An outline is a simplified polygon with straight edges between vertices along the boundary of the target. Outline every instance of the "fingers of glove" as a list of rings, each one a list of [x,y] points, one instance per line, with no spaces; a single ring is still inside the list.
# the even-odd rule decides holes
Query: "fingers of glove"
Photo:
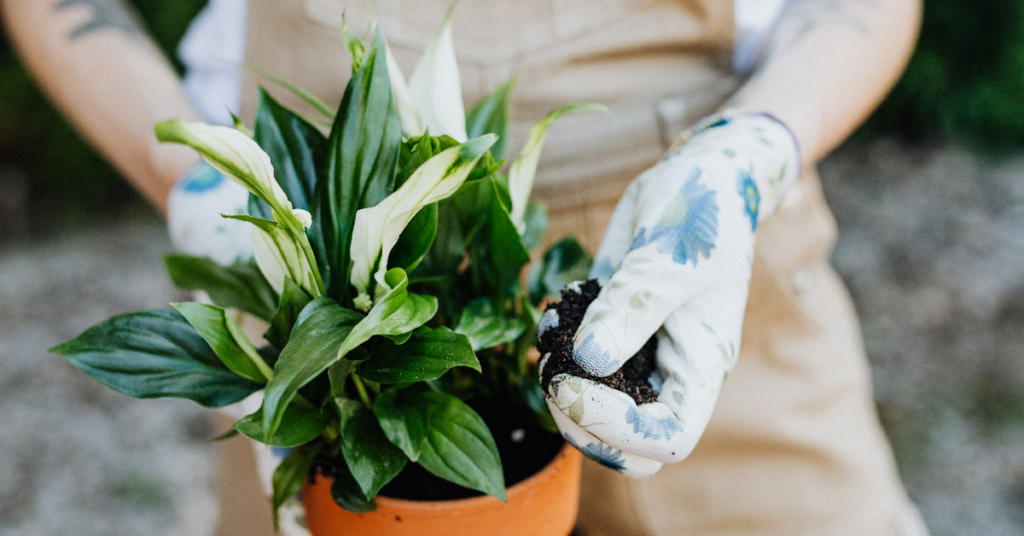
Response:
[[[251,258],[253,250],[252,226],[245,222],[223,218],[221,214],[237,215],[247,213],[248,193],[244,188],[226,178],[203,161],[193,168],[175,184],[168,197],[168,228],[172,243],[177,251],[192,255],[209,257],[221,264],[230,264],[236,261]]]
[[[654,475],[662,468],[663,463],[612,447],[603,443],[585,430],[577,425],[557,408],[550,397],[545,397],[546,402],[557,426],[561,430],[566,441],[585,455],[604,466],[619,472],[628,477],[636,479],[643,479]]]
[[[704,159],[711,164],[676,167],[674,171],[690,173],[672,199],[662,202],[659,210],[648,209],[656,202],[649,199],[640,203],[639,229],[628,253],[594,302],[590,305],[574,338],[574,360],[589,373],[603,377],[615,371],[645,343],[670,314],[696,295],[715,288],[737,288],[745,294],[749,281],[754,242],[753,227],[744,200],[737,191],[714,191],[707,185],[719,181],[708,174],[725,174],[732,180],[737,177],[736,170],[713,159]],[[671,169],[670,163],[665,162],[654,169]],[[647,184],[652,180],[642,175],[640,184]]]
[[[612,214],[588,277],[596,279],[603,284],[609,279],[628,252],[633,239],[633,233],[636,226],[636,204],[639,191],[639,180],[634,180],[623,194]]]
[[[658,370],[663,380],[658,400],[672,411],[685,431],[684,444],[680,450],[689,454],[703,433],[712,414],[725,378],[735,365],[739,348],[746,291],[709,293],[694,300],[675,312],[666,320],[657,355]]]
[[[547,395],[556,408],[571,421],[610,447],[664,463],[676,462],[684,458],[690,450],[682,451],[689,442],[677,418],[666,405],[659,403],[637,405],[631,397],[620,391],[576,376],[561,374],[552,379]]]

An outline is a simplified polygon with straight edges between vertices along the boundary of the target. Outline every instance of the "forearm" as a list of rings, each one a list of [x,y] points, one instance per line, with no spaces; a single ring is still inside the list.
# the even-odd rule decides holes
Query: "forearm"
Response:
[[[171,144],[159,145],[153,133],[154,122],[177,116],[193,119],[199,118],[183,92],[175,72],[136,22],[133,14],[118,0],[0,0],[1,14],[13,43],[41,86],[57,106],[96,148],[161,212],[165,211],[167,195],[175,180],[199,160],[190,148]]]
[[[815,163],[844,140],[878,104],[899,76],[913,48],[920,19],[920,0],[793,0],[780,20],[765,59],[757,71],[730,102],[729,106],[744,111],[769,113],[790,127],[800,146],[803,165]]]

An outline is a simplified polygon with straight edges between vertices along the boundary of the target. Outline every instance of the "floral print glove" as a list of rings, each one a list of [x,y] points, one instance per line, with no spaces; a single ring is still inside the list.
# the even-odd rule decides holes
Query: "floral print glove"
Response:
[[[771,214],[784,192],[798,178],[800,159],[794,137],[782,123],[766,115],[740,115],[727,112],[697,126],[687,140],[629,186],[615,210],[591,272],[604,286],[586,312],[573,341],[573,360],[588,373],[604,377],[616,371],[656,333],[658,338],[657,365],[650,382],[658,394],[657,402],[639,405],[623,392],[575,376],[560,374],[549,383],[546,400],[555,420],[567,440],[596,461],[637,479],[651,476],[665,464],[680,461],[692,451],[709,420],[725,377],[736,362],[753,260],[754,238],[758,225]],[[542,321],[541,329],[558,324],[550,311]]]
[[[235,215],[247,214],[248,192],[238,184],[226,178],[205,162],[200,162],[179,179],[168,196],[168,227],[172,243],[176,250],[186,254],[209,257],[218,263],[226,265],[251,258],[253,254],[253,233],[251,225],[245,222],[223,218],[221,214]]]

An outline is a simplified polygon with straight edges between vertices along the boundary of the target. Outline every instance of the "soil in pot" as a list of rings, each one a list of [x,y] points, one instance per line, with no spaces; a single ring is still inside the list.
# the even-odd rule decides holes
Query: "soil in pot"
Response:
[[[549,304],[546,309],[553,309],[557,311],[559,318],[558,326],[545,332],[538,340],[537,348],[541,355],[551,354],[545,365],[541,380],[542,387],[546,392],[552,379],[559,374],[566,373],[612,387],[629,395],[639,404],[657,401],[657,394],[649,382],[649,378],[655,369],[657,341],[653,335],[638,352],[632,357],[616,372],[606,377],[599,377],[587,373],[572,359],[573,338],[581,323],[587,308],[598,296],[601,286],[596,280],[591,279],[579,285],[579,292],[568,288],[562,291],[560,302]]]
[[[537,473],[554,459],[564,444],[562,437],[546,430],[537,424],[531,411],[511,403],[499,404],[493,400],[477,397],[467,402],[481,417],[492,432],[502,464],[506,487],[511,487]],[[445,501],[480,496],[481,492],[463,487],[435,476],[415,463],[408,463],[398,476],[380,490],[379,496],[401,499],[424,501]],[[310,477],[317,472],[334,477],[333,463],[328,460],[319,460],[314,464]]]

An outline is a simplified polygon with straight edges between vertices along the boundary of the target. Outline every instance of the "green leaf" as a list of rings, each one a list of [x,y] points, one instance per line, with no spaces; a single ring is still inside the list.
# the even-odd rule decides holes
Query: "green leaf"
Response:
[[[524,231],[522,234],[522,242],[528,251],[532,251],[541,244],[547,231],[548,221],[546,207],[543,202],[537,201],[528,204],[524,218]]]
[[[216,443],[221,442],[239,435],[239,432],[233,428],[231,428],[225,432],[209,440],[212,443]]]
[[[265,383],[273,377],[273,372],[258,353],[235,320],[230,317],[223,308],[199,303],[188,302],[171,304],[199,333],[206,341],[225,365],[231,370],[240,375],[256,382]]]
[[[331,493],[335,503],[349,511],[357,513],[366,513],[374,511],[376,508],[375,500],[366,498],[350,471],[346,464],[342,461],[335,469],[334,481],[331,486]]]
[[[534,265],[530,271],[528,278],[528,286],[531,298],[535,303],[539,303],[545,296],[559,297],[562,289],[569,283],[587,279],[593,260],[590,256],[573,237],[568,236],[551,246],[545,253],[541,260]]]
[[[385,278],[391,290],[380,299],[360,322],[352,329],[338,353],[342,357],[374,335],[395,336],[407,333],[421,326],[433,317],[437,310],[437,299],[432,296],[421,296],[407,291],[408,278],[403,269],[393,268],[386,273]]]
[[[376,298],[391,289],[384,279],[390,253],[404,229],[420,209],[454,194],[461,186],[478,161],[497,138],[489,134],[438,153],[418,168],[401,187],[377,205],[359,210],[354,223],[351,249],[352,271],[349,279],[358,292],[362,304],[371,298],[367,292],[373,278],[377,286]]]
[[[546,430],[556,434],[560,434],[560,430],[555,422],[545,401],[545,394],[540,385],[539,380],[536,374],[526,375],[519,387],[522,395],[528,406],[534,413],[535,419],[538,424]]]
[[[501,296],[519,281],[519,274],[530,259],[529,254],[522,242],[516,227],[500,200],[497,183],[492,179],[484,182],[492,186],[492,195],[489,200],[487,230],[482,236],[483,240],[476,242],[472,255],[477,263],[474,270],[488,272],[493,279],[495,291]]]
[[[295,208],[309,210],[319,177],[326,164],[328,142],[324,135],[315,127],[276,101],[263,89],[259,87],[257,111],[254,132],[254,139],[269,157],[273,167],[275,179]]]
[[[516,82],[516,75],[512,77],[492,93],[479,101],[469,113],[466,119],[466,130],[469,138],[474,138],[487,133],[492,133],[498,136],[498,140],[490,150],[495,159],[500,161],[504,158],[509,137],[508,118],[508,98]]]
[[[455,331],[468,337],[474,351],[490,348],[516,339],[525,331],[529,324],[527,319],[515,316],[508,317],[495,310],[489,298],[478,298],[464,308]]]
[[[63,356],[74,365],[98,381],[119,392],[138,398],[156,398],[167,397],[186,398],[208,407],[222,407],[239,401],[261,388],[260,384],[241,377],[227,369],[207,343],[179,312],[171,310],[155,310],[116,316],[93,326],[77,337],[49,350]]]
[[[359,402],[352,400],[344,400],[340,405],[342,429],[342,453],[352,475],[366,498],[373,499],[381,488],[396,476],[405,466],[407,458],[399,448],[392,444],[384,434],[373,413]]]
[[[459,399],[447,393],[426,391],[418,389],[385,392],[378,398],[373,409],[386,436],[409,457],[434,474],[457,484],[505,499],[504,477],[496,446],[490,432],[479,415]]]
[[[372,45],[366,50],[363,62],[348,83],[329,137],[329,148],[326,180],[318,185],[320,202],[314,215],[322,227],[324,248],[318,255],[330,267],[327,280],[328,294],[339,301],[344,300],[348,285],[352,234],[357,212],[362,208],[375,206],[392,193],[394,186],[394,173],[402,134],[390,85],[383,39],[377,30]]]
[[[263,402],[264,420],[264,441],[269,440],[280,424],[285,410],[300,388],[317,376],[339,359],[338,352],[354,326],[363,319],[363,315],[351,310],[343,308],[327,296],[322,296],[309,303],[301,312],[288,342],[285,346],[275,367],[275,377],[267,385]]]
[[[335,112],[332,108],[308,91],[263,69],[250,64],[244,63],[240,66],[286,89],[306,102],[329,119],[335,119]]]
[[[381,343],[375,350],[372,357],[359,365],[359,373],[363,378],[380,383],[409,383],[436,379],[453,367],[466,366],[480,372],[480,364],[467,337],[453,332],[445,327],[434,329],[420,327],[411,333],[409,340],[400,345],[387,341]]]
[[[327,423],[327,417],[319,410],[303,399],[295,397],[288,405],[284,412],[284,416],[280,425],[268,442],[266,438],[266,431],[264,427],[264,416],[262,407],[254,413],[246,416],[234,423],[234,428],[239,432],[252,439],[272,446],[285,447],[293,447],[307,443],[319,437]]]
[[[509,171],[509,192],[512,200],[511,213],[511,218],[517,229],[524,230],[523,224],[526,207],[532,190],[540,155],[548,130],[555,120],[567,113],[581,111],[604,111],[608,109],[601,105],[589,103],[590,104],[571,104],[551,112],[531,128],[528,139],[519,156],[513,163]]]
[[[312,299],[309,295],[290,278],[285,278],[283,291],[275,314],[270,321],[270,326],[263,335],[266,340],[279,349],[283,349],[290,337],[293,328],[300,313]]]
[[[245,311],[265,320],[270,320],[274,314],[276,298],[274,292],[255,264],[250,262],[234,264],[230,266],[222,266],[208,258],[176,254],[164,254],[163,260],[173,284],[179,288],[203,290],[217,306],[234,308]]]
[[[290,498],[298,494],[308,477],[316,452],[313,448],[298,448],[291,451],[281,462],[275,470],[272,477],[272,500],[275,530],[278,528],[278,509]]]
[[[426,206],[416,214],[401,234],[393,249],[388,262],[388,268],[400,267],[410,274],[426,256],[432,245],[437,232],[438,224],[438,209],[436,203]]]
[[[341,34],[344,45],[351,57],[352,61],[352,72],[354,73],[358,71],[363,61],[365,54],[365,48],[356,34],[352,32],[343,14],[342,19]]]
[[[395,389],[383,392],[374,402],[373,410],[384,433],[391,442],[401,450],[413,462],[418,461],[422,447],[426,437],[426,430],[429,422],[426,407],[419,405],[421,395],[428,391],[421,384],[407,389]]]
[[[309,294],[315,296],[320,295],[315,269],[309,263],[302,242],[295,240],[295,235],[286,228],[270,220],[241,215],[223,217],[252,223],[256,228],[254,235],[254,255],[258,266],[268,282],[278,294],[283,293],[285,279],[290,278]],[[306,238],[303,233],[302,240]]]

